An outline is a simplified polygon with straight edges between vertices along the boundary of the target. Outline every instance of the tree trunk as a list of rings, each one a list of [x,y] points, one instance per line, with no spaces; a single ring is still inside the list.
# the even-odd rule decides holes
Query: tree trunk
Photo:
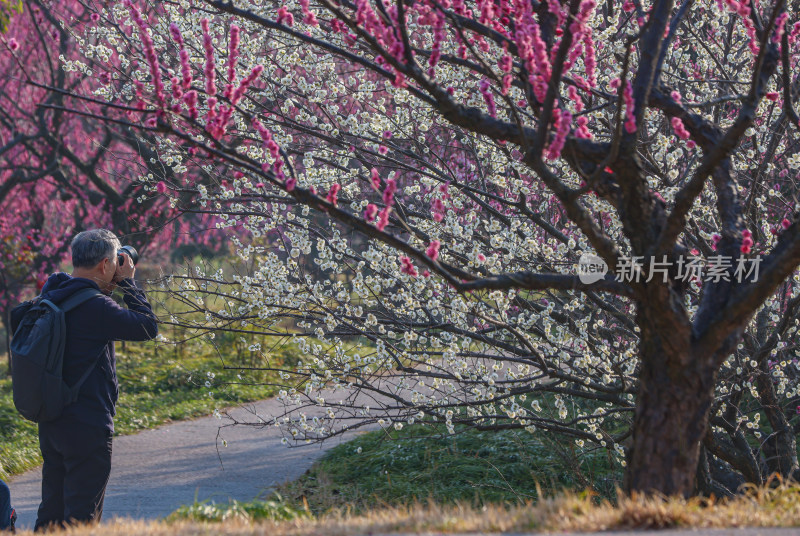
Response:
[[[636,316],[641,332],[639,389],[633,428],[633,445],[628,457],[628,466],[625,481],[626,491],[657,492],[666,495],[690,495],[694,492],[701,443],[706,431],[709,410],[713,399],[713,391],[716,368],[712,356],[696,356],[692,350],[691,325],[678,309],[667,307],[660,309],[648,307]]]

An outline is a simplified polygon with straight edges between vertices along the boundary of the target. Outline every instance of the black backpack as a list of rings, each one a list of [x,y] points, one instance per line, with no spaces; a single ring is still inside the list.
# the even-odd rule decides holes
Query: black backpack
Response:
[[[61,415],[64,407],[76,401],[80,388],[94,368],[102,352],[76,384],[70,387],[62,379],[63,360],[66,338],[65,313],[94,297],[102,295],[98,289],[88,288],[77,292],[57,305],[51,301],[40,296],[17,306],[12,311],[12,327],[13,337],[10,347],[12,363],[12,380],[13,398],[16,408],[26,419],[36,422],[44,422],[56,419]]]

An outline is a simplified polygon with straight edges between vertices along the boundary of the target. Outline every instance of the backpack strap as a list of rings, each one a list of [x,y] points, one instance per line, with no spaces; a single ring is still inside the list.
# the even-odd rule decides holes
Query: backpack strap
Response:
[[[65,313],[77,307],[95,296],[100,296],[101,292],[94,288],[86,288],[75,293],[67,299],[57,306]],[[77,399],[81,387],[87,379],[98,363],[105,349],[105,346],[79,380],[73,386],[69,387],[69,403],[74,403]]]
[[[73,403],[77,400],[81,386],[85,383],[89,376],[96,367],[99,362],[100,358],[105,351],[105,345],[101,351],[79,380],[71,387],[67,386],[69,398],[68,399],[68,403]],[[63,384],[66,386],[66,383]]]
[[[92,297],[101,295],[100,291],[94,288],[86,288],[75,293],[65,300],[58,306],[63,312],[67,312],[71,310],[92,298]]]

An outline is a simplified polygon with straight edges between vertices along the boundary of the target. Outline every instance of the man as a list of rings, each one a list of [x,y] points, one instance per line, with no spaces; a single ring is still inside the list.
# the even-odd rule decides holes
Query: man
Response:
[[[6,531],[15,532],[15,527],[16,515],[15,511],[11,506],[11,500],[9,488],[1,479],[0,482],[0,531]]]
[[[123,255],[124,262],[119,265],[117,253],[121,245],[114,234],[104,228],[83,232],[75,236],[71,244],[73,274],[53,273],[42,288],[42,295],[57,304],[84,288],[95,288],[104,294],[90,299],[64,315],[67,333],[64,355],[63,377],[67,385],[74,385],[90,367],[91,372],[81,388],[76,402],[65,407],[61,416],[56,420],[39,423],[39,441],[43,459],[42,499],[35,526],[36,531],[63,527],[72,522],[98,522],[102,514],[104,494],[111,468],[113,421],[118,394],[114,340],[142,341],[152,339],[158,334],[157,321],[143,291],[132,281],[136,269],[129,255]],[[122,289],[126,310],[109,297],[116,287]]]

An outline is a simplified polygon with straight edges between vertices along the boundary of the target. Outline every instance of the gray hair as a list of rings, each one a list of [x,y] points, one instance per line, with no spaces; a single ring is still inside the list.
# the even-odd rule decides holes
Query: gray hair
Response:
[[[105,229],[95,229],[82,232],[76,235],[71,242],[72,263],[73,267],[79,267],[92,268],[106,258],[112,261],[121,245],[117,237],[111,232]]]

